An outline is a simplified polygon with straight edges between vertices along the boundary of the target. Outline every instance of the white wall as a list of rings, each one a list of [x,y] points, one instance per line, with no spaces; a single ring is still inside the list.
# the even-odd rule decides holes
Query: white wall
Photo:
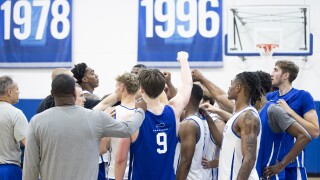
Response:
[[[131,67],[137,63],[137,59],[138,1],[129,0],[111,1],[94,0],[88,1],[79,1],[73,0],[73,60],[75,64],[85,62],[96,71],[100,78],[100,86],[96,89],[95,93],[101,96],[114,90],[114,78],[125,71],[130,71]],[[297,89],[304,89],[310,92],[313,96],[315,100],[320,101],[320,86],[318,82],[320,79],[320,51],[319,47],[320,37],[320,23],[318,19],[320,16],[320,0],[272,0],[268,1],[256,0],[223,0],[224,12],[230,5],[283,5],[287,4],[294,5],[311,5],[311,31],[314,35],[314,54],[309,58],[307,62],[301,60],[301,57],[296,57],[294,62],[298,64],[300,68],[298,77],[293,84]],[[223,89],[227,90],[231,80],[238,72],[261,70],[271,73],[275,60],[262,60],[260,57],[250,58],[244,62],[237,57],[225,57],[223,61],[224,65],[223,68],[219,68],[203,69],[204,74]],[[20,98],[31,99],[35,98],[39,99],[47,96],[50,91],[51,75],[51,69],[0,69],[0,75],[10,74],[18,83],[21,91]],[[178,85],[180,81],[180,73],[179,69],[161,69],[171,71],[174,84]],[[226,21],[224,21],[224,34],[226,31]]]

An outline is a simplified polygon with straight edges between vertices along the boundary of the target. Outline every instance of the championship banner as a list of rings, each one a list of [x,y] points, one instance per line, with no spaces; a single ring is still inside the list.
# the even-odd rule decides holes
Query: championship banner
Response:
[[[71,52],[72,48],[72,14],[71,10],[72,4],[72,0],[0,0],[0,67],[7,68],[37,68],[41,67],[45,68],[62,67],[72,67],[72,62]]]
[[[176,61],[178,51],[185,51],[189,53],[189,62],[191,67],[222,67],[223,52],[222,39],[222,0],[139,0],[139,18],[138,41],[138,63],[144,64],[149,67],[180,67],[179,62]]]

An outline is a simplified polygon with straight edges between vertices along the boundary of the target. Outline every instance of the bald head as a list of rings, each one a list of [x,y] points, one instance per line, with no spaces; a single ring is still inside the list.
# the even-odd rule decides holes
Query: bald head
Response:
[[[57,68],[53,70],[52,73],[52,78],[51,76],[52,80],[58,75],[62,74],[66,74],[72,77],[73,77],[73,73],[68,69],[64,68]]]

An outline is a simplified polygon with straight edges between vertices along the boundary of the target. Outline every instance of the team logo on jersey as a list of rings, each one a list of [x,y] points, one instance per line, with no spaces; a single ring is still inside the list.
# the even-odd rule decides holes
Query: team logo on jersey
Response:
[[[165,123],[160,123],[155,126],[160,129],[160,128],[164,128],[165,127]]]
[[[160,123],[156,125],[156,129],[153,129],[153,132],[157,132],[166,131],[169,129],[164,127],[166,126],[165,123]]]

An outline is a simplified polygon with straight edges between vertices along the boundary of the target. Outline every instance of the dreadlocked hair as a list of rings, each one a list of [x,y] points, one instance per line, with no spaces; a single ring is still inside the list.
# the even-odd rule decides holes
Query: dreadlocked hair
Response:
[[[85,71],[87,67],[88,66],[84,63],[78,63],[80,64],[76,64],[74,68],[70,71],[73,73],[74,78],[78,79],[77,80],[77,83],[81,84],[82,82],[82,78],[84,77]]]
[[[251,104],[253,105],[255,104],[257,100],[261,100],[262,91],[261,84],[260,80],[257,74],[253,72],[241,72],[243,73],[239,73],[236,77],[236,79],[240,81],[244,86],[247,90],[247,93],[249,97],[251,100]]]
[[[263,91],[262,90],[263,95],[264,95],[269,92],[271,91],[272,85],[272,81],[271,76],[270,74],[263,71],[256,71],[256,75],[257,74],[259,78],[261,83],[261,87]]]

